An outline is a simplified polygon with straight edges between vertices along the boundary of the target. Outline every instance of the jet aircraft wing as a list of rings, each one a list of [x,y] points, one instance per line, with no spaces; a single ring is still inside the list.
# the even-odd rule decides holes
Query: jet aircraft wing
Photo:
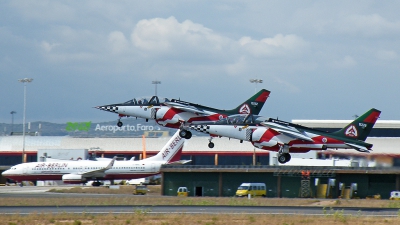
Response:
[[[180,110],[189,112],[204,115],[211,115],[212,113],[205,111],[204,110],[194,106],[187,104],[183,104],[186,102],[182,102],[182,103],[177,100],[174,102],[165,102],[164,104],[172,108],[175,108]]]
[[[271,122],[261,122],[261,125],[268,127],[268,128],[276,131],[277,132],[292,138],[298,139],[306,141],[314,142],[308,135],[301,131],[300,131],[294,127],[289,126],[286,124],[282,125],[277,123]]]
[[[351,147],[360,152],[371,153],[369,152],[373,150],[370,149],[367,149],[366,147],[358,145],[351,143],[344,143],[347,145]]]
[[[116,159],[116,157],[114,157],[106,167],[99,169],[86,172],[81,173],[82,177],[104,177],[105,175],[105,171],[111,169]]]

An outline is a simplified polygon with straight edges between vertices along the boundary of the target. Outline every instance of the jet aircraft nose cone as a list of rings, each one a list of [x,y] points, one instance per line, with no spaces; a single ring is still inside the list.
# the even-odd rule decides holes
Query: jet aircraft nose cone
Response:
[[[118,109],[118,106],[114,105],[106,105],[102,106],[96,106],[95,108],[106,111],[117,113]]]

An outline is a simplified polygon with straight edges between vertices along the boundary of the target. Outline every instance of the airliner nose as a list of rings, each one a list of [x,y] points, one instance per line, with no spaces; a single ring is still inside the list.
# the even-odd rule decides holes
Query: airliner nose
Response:
[[[103,106],[96,106],[95,108],[106,111],[117,113],[116,111],[118,110],[118,106],[114,105],[105,105]]]

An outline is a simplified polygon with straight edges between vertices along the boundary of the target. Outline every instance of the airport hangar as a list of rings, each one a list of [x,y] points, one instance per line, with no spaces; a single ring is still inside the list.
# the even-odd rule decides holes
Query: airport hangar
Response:
[[[241,143],[237,140],[225,138],[214,138],[215,147],[211,150],[207,146],[209,137],[199,136],[194,136],[186,142],[183,151],[182,159],[193,161],[189,165],[176,167],[166,166],[162,170],[163,176],[163,195],[175,195],[177,186],[187,186],[192,192],[188,195],[215,196],[232,196],[237,187],[244,182],[265,182],[269,188],[268,196],[281,197],[298,197],[301,184],[301,171],[313,170],[311,178],[319,178],[319,183],[327,183],[331,179],[337,180],[336,189],[332,187],[331,196],[336,197],[340,196],[338,185],[342,183],[349,185],[353,183],[358,183],[358,195],[362,197],[382,192],[382,197],[388,197],[390,190],[400,190],[400,167],[400,148],[400,121],[386,121],[378,120],[366,142],[374,144],[373,153],[359,153],[354,150],[332,150],[318,152],[315,158],[328,158],[332,157],[349,158],[364,158],[377,161],[379,165],[392,166],[392,168],[368,168],[308,167],[268,166],[275,164],[274,159],[275,153],[254,148],[250,143],[246,142]],[[53,149],[71,151],[78,149],[87,149],[89,154],[99,157],[112,157],[116,155],[129,159],[133,157],[139,160],[145,153],[148,157],[156,154],[165,144],[170,137],[154,138],[81,138],[66,136],[25,136],[25,151],[28,163],[39,160],[38,150],[44,151],[49,150],[47,157],[58,158],[50,153]],[[0,136],[0,171],[22,162],[22,136]],[[328,131],[333,131],[345,126],[349,121],[294,120],[295,123]],[[311,189],[315,194],[317,186],[311,185]],[[326,163],[332,165],[331,160]],[[0,182],[5,182],[3,177]],[[309,153],[304,156],[310,157]]]

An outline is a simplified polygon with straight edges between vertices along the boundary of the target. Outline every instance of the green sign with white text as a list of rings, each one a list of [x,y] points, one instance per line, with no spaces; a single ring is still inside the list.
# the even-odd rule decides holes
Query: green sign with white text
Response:
[[[67,122],[66,129],[66,131],[89,131],[91,126],[91,121],[89,122],[77,122],[71,123],[73,122]]]

